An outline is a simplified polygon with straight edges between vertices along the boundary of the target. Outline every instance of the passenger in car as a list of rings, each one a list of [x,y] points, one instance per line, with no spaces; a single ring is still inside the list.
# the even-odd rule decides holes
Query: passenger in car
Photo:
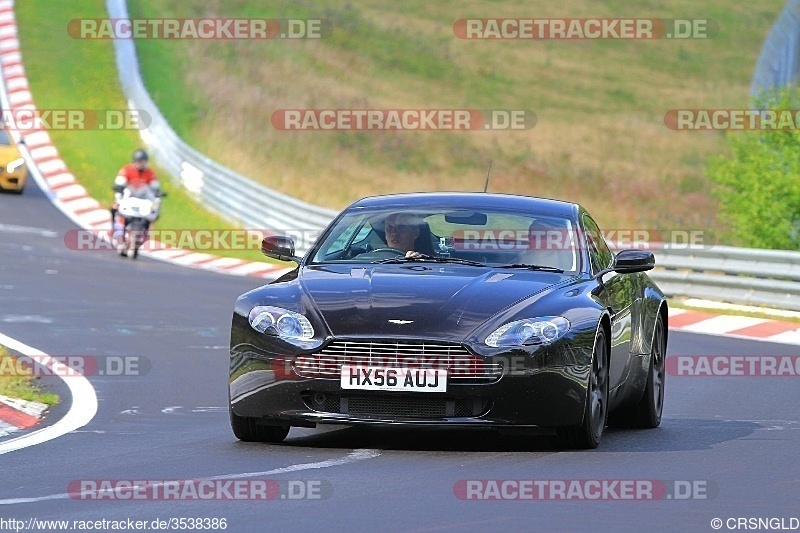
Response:
[[[555,267],[566,271],[575,269],[575,260],[574,245],[571,234],[565,226],[545,219],[536,219],[530,224],[528,233],[529,237],[529,249],[519,254],[516,261],[522,264],[529,264]]]

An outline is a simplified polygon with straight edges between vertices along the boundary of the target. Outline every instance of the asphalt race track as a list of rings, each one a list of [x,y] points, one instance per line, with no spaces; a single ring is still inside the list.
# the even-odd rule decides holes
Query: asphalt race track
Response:
[[[663,425],[654,431],[609,430],[596,451],[567,452],[554,449],[546,438],[493,432],[368,430],[335,426],[292,430],[285,443],[278,445],[240,443],[230,431],[226,403],[229,326],[234,299],[260,283],[258,279],[227,276],[179,267],[147,259],[125,260],[108,251],[71,251],[64,245],[64,232],[74,227],[29,180],[24,195],[0,195],[0,332],[51,355],[138,356],[150,364],[147,374],[136,376],[90,376],[100,407],[89,425],[51,441],[0,456],[0,519],[123,520],[226,518],[227,531],[335,530],[437,531],[576,531],[712,531],[711,520],[720,517],[725,531],[730,518],[782,518],[787,528],[800,516],[800,382],[797,377],[668,377]],[[282,494],[267,501],[78,500],[66,494],[77,480],[185,480],[210,478],[276,480]],[[459,499],[467,480],[655,480],[657,486],[695,489],[654,500],[492,501]],[[798,347],[671,331],[668,355],[798,355]],[[321,487],[321,498],[292,499],[302,491]],[[56,418],[70,404],[67,399],[49,418]],[[56,379],[47,377],[59,393],[67,390]]]

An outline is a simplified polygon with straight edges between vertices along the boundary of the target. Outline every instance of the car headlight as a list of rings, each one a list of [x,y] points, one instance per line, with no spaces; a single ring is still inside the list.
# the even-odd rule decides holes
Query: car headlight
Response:
[[[25,162],[24,158],[20,157],[10,162],[7,166],[7,172],[12,173],[22,166]]]
[[[286,340],[308,340],[312,339],[314,332],[312,325],[306,317],[302,315],[282,308],[270,306],[256,306],[249,312],[249,322],[252,328],[261,333],[277,336]]]
[[[508,323],[498,328],[485,339],[486,345],[494,347],[509,347],[536,344],[551,344],[566,334],[570,327],[570,323],[566,318],[559,316],[546,316],[520,320]]]

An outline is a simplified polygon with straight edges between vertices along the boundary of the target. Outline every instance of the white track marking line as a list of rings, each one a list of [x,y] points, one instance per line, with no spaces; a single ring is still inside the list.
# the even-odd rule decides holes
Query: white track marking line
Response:
[[[203,478],[190,478],[199,481],[210,481],[256,477],[260,477],[306,470],[319,469],[348,464],[374,458],[380,456],[380,451],[368,449],[357,449],[345,456],[337,459],[330,459],[318,462],[297,464],[265,471],[234,474],[228,474]],[[27,503],[34,503],[51,500],[70,499],[70,493],[60,493],[37,497],[0,499],[0,505],[11,505]],[[136,488],[163,485],[162,481],[138,485],[125,490],[131,490]],[[108,490],[92,491],[97,494],[108,493],[113,493],[114,489]],[[176,480],[164,480],[172,482]]]
[[[90,382],[82,375],[75,375],[74,371],[62,363],[54,360],[47,354],[0,333],[0,344],[30,357],[36,357],[39,362],[46,367],[55,375],[59,376],[70,375],[68,379],[62,378],[69,389],[72,397],[72,403],[68,413],[54,424],[10,440],[0,442],[0,455],[46,442],[66,434],[84,426],[90,422],[96,414],[98,406],[96,393]]]

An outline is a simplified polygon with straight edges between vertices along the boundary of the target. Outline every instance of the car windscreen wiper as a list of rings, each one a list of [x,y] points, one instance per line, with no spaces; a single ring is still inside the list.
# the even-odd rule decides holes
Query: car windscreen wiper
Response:
[[[409,262],[417,260],[403,257],[405,256],[397,256],[399,257],[387,258],[378,260],[370,261],[370,263],[377,264],[383,264],[402,263]]]
[[[451,263],[482,267],[486,267],[487,265],[483,263],[476,261],[465,259],[450,257],[429,257],[425,256],[423,260],[428,260],[441,263]]]
[[[563,273],[565,270],[555,267],[543,265],[527,264],[511,264],[509,265],[501,265],[496,268],[506,268],[525,269],[541,271],[545,271],[559,273]]]
[[[487,267],[484,263],[470,260],[450,257],[433,257],[421,254],[418,256],[407,257],[403,256],[372,261],[372,263],[385,264],[412,262],[425,262],[448,263],[458,264],[482,267]]]

